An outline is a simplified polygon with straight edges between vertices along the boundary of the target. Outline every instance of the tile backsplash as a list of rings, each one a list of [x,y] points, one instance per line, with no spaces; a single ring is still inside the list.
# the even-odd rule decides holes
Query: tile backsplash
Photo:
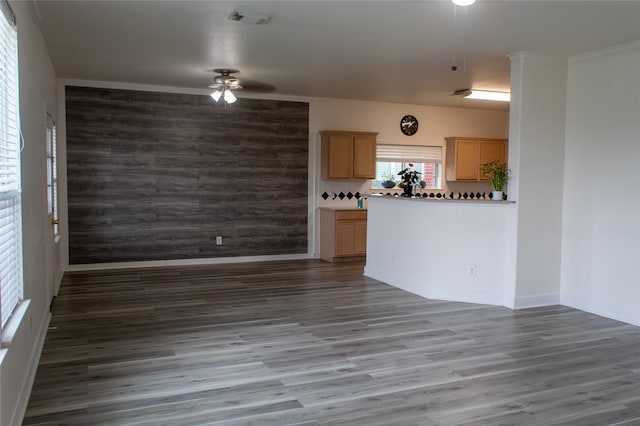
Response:
[[[357,198],[364,197],[364,206],[366,209],[366,198],[371,194],[383,194],[389,196],[399,196],[403,193],[401,188],[386,189],[382,188],[371,188],[371,181],[349,180],[321,180],[319,182],[319,200],[318,205],[321,207],[357,207]],[[446,182],[446,188],[442,190],[422,189],[415,195],[424,198],[444,199],[457,200],[491,200],[491,190],[486,182]]]

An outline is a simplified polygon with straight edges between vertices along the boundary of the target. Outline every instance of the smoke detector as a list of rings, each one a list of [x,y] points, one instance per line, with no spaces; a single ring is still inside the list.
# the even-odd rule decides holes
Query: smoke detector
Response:
[[[236,8],[228,17],[229,20],[237,22],[241,22],[252,25],[262,25],[267,23],[271,20],[272,16],[270,15],[251,14],[249,13],[238,11]]]

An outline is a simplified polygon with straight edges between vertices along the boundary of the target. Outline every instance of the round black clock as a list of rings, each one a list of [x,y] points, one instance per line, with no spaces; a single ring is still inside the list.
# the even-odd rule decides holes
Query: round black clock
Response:
[[[405,115],[400,122],[400,129],[402,133],[408,136],[414,135],[418,129],[418,120],[414,116],[410,115]]]

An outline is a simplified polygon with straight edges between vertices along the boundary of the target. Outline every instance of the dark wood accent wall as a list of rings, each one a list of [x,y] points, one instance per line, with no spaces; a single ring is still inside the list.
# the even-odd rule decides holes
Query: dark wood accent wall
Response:
[[[66,87],[66,104],[69,254],[70,263],[75,264],[306,253],[308,212],[308,103],[270,100],[240,99],[231,106],[214,104],[208,96],[75,87]],[[223,245],[216,245],[216,236],[223,236]]]

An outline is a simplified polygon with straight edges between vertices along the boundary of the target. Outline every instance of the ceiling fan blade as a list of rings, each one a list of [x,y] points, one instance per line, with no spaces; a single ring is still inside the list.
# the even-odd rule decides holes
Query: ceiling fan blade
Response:
[[[218,90],[225,88],[229,88],[233,90],[240,90],[248,92],[261,93],[267,93],[275,90],[275,86],[269,84],[251,80],[239,79],[232,74],[240,73],[237,69],[217,68],[210,71],[219,74],[215,76],[212,84],[207,87]]]
[[[251,80],[240,79],[239,83],[242,87],[242,91],[258,93],[266,93],[274,91],[276,87],[269,84]]]

